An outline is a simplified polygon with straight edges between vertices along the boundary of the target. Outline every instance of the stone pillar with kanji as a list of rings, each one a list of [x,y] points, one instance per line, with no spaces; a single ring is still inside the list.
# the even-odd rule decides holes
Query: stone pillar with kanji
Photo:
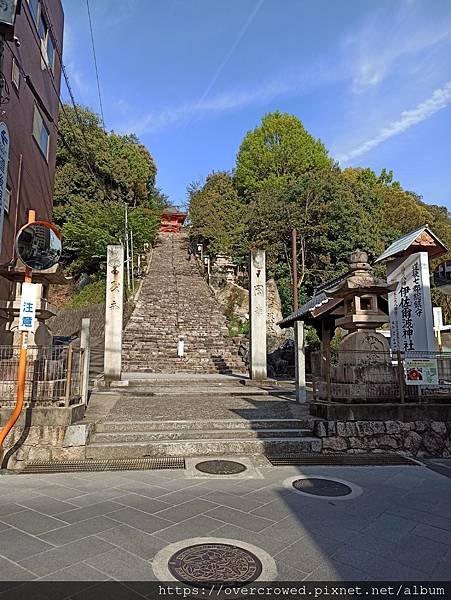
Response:
[[[249,312],[250,318],[250,377],[254,380],[265,380],[267,376],[266,326],[267,317],[266,294],[266,283],[265,250],[256,250],[251,253],[250,262],[249,296],[250,308]]]
[[[105,383],[108,384],[112,381],[120,380],[121,376],[122,348],[123,301],[124,297],[123,275],[124,255],[124,249],[122,245],[109,245],[107,249],[107,271],[106,294],[105,335],[104,374]]]

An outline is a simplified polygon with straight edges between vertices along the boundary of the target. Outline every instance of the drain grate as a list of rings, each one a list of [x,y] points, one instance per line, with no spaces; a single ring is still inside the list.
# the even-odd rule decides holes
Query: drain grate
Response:
[[[147,470],[170,469],[185,469],[185,458],[146,458],[115,460],[90,460],[68,461],[30,461],[20,473],[24,474],[51,473],[74,472],[99,471]]]
[[[223,460],[210,460],[201,462],[195,465],[195,468],[200,471],[209,474],[216,474],[223,475],[236,474],[241,473],[245,471],[247,467],[241,463],[235,461]]]
[[[316,455],[312,454],[280,455],[266,455],[266,458],[270,461],[273,466],[317,466],[324,465],[339,466],[337,465],[348,466],[394,466],[398,465],[402,466],[406,465],[417,466],[417,462],[402,455],[390,454],[378,454],[320,454]]]

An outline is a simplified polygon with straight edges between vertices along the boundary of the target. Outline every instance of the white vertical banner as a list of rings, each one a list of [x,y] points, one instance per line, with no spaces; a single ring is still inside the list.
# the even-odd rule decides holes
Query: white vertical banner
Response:
[[[31,332],[34,330],[37,296],[36,290],[37,286],[36,284],[28,283],[23,283],[22,286],[19,319],[19,331]]]
[[[388,274],[387,279],[388,283],[397,283],[396,289],[388,295],[389,304],[391,339],[391,347],[393,351],[399,351],[404,353],[415,352],[435,352],[435,341],[433,325],[433,316],[430,287],[429,265],[427,252],[418,252],[407,257],[393,266],[388,265]]]
[[[10,145],[8,128],[5,123],[1,122],[0,125],[0,254],[2,249],[3,226],[4,220],[4,215],[6,192],[8,168],[9,156],[9,145]]]

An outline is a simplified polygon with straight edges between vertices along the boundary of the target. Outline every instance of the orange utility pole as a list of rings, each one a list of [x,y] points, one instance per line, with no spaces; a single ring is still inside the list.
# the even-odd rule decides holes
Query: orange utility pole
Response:
[[[28,331],[22,331],[20,339],[20,351],[18,371],[17,393],[16,406],[10,418],[4,427],[0,434],[0,448],[1,448],[5,439],[17,421],[21,413],[23,407],[26,376],[28,337]],[[25,273],[24,283],[31,283],[32,279],[32,269],[26,266]],[[28,214],[28,224],[33,223],[35,220],[36,215],[34,210],[30,210]]]

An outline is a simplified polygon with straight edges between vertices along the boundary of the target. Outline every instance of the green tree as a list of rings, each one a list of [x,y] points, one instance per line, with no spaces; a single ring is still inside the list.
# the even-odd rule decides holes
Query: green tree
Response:
[[[347,269],[348,254],[358,247],[368,250],[373,257],[383,250],[377,222],[379,206],[378,200],[364,184],[346,179],[337,167],[313,170],[299,177],[296,182],[283,188],[266,186],[256,194],[249,207],[252,213],[248,228],[249,244],[266,248],[269,268],[279,282],[285,281],[284,287],[290,274],[291,256],[291,230],[296,227],[298,240],[297,254],[300,294],[311,293],[315,285]]]
[[[210,254],[214,256],[220,253],[232,254],[239,251],[245,227],[245,208],[239,198],[230,172],[212,172],[207,178],[203,187],[197,184],[191,185],[188,191],[189,197],[189,212],[191,231],[193,237],[204,242]]]
[[[125,211],[124,204],[116,202],[103,203],[94,201],[75,200],[66,207],[66,220],[63,225],[62,232],[64,243],[64,250],[69,260],[69,270],[74,274],[85,272],[89,274],[97,274],[106,261],[106,253],[108,244],[118,244],[123,242],[124,236]],[[133,232],[134,251],[138,253],[143,253],[145,243],[153,240],[159,226],[159,218],[155,212],[142,207],[136,207],[128,210],[129,227]]]
[[[129,217],[130,227],[133,231],[135,253],[142,252],[144,242],[152,242],[157,229],[159,212],[168,200],[155,186],[156,166],[150,154],[135,135],[119,135],[113,132],[107,133],[103,130],[99,117],[87,108],[80,106],[76,109],[65,104],[60,115],[54,195],[54,219],[62,230],[65,256],[68,268],[75,275],[82,272],[97,273],[105,259],[107,245],[121,242],[124,236],[124,204],[130,205]]]
[[[261,121],[261,125],[246,134],[242,142],[237,155],[235,177],[238,190],[245,197],[250,196],[269,182],[272,186],[277,185],[283,186],[291,182],[303,174],[314,169],[332,166],[332,162],[323,144],[308,133],[301,122],[296,116],[277,111],[265,115]]]

